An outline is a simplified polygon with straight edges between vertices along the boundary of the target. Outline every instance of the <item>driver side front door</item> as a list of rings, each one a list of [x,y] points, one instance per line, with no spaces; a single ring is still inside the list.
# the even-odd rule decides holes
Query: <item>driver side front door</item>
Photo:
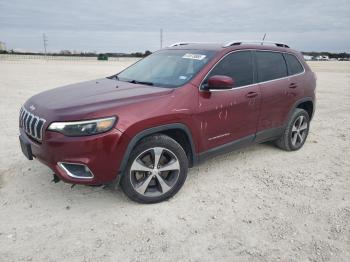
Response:
[[[231,77],[234,82],[234,88],[227,90],[219,90],[201,91],[200,89],[197,119],[204,139],[202,147],[205,151],[228,144],[232,142],[253,142],[256,131],[259,113],[260,99],[260,93],[259,86],[254,83],[254,65],[251,51],[236,51],[228,54],[217,63],[209,73],[203,83],[206,84],[208,78],[214,75],[223,75]]]

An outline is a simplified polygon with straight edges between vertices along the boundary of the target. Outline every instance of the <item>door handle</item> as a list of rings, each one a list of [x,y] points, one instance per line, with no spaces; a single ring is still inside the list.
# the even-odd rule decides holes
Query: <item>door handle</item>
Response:
[[[250,92],[246,94],[246,97],[250,98],[254,98],[254,97],[258,96],[258,93],[256,92]]]
[[[289,86],[289,88],[293,88],[291,89],[297,88],[297,84],[295,83],[291,83]]]

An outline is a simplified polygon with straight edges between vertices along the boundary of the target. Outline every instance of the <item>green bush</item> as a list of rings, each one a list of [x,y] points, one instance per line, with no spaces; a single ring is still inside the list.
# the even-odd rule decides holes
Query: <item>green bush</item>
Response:
[[[98,60],[102,60],[107,61],[108,60],[108,56],[105,54],[99,54],[97,58]]]

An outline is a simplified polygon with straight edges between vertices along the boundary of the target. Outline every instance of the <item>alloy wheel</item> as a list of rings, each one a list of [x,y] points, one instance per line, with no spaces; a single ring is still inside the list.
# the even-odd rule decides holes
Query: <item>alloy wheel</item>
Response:
[[[180,171],[180,164],[178,159],[174,153],[168,149],[161,147],[153,147],[144,151],[135,158],[130,168],[130,181],[135,191],[142,195],[152,197],[163,195],[173,188],[178,179]]]
[[[306,118],[302,115],[300,115],[294,122],[293,124],[291,136],[291,142],[294,147],[299,147],[304,141],[307,135],[308,127],[308,123]]]

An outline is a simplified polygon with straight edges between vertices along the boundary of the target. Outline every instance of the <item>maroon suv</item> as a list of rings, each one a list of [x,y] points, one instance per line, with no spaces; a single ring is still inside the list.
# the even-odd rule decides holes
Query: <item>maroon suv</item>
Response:
[[[133,200],[146,203],[158,202],[173,196],[182,186],[186,178],[188,169],[209,157],[252,143],[273,141],[282,149],[292,151],[300,149],[306,140],[315,106],[315,76],[303,59],[301,54],[280,43],[246,43],[242,41],[225,44],[178,43],[154,53],[113,76],[58,88],[35,95],[25,103],[20,112],[20,139],[22,150],[28,159],[36,158],[54,171],[56,179],[75,184],[97,185],[119,183],[126,194]]]

